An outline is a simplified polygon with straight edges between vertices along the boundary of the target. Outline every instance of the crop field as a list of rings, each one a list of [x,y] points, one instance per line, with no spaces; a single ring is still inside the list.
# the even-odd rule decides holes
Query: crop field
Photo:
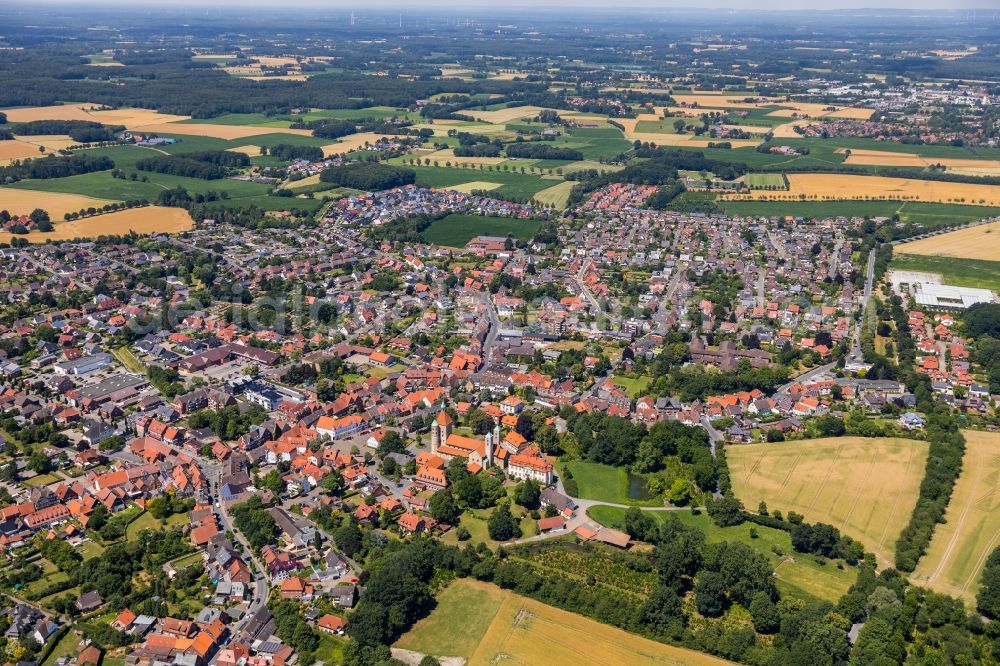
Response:
[[[478,120],[494,124],[500,124],[519,119],[537,116],[542,109],[541,107],[533,106],[517,106],[488,111],[476,110],[463,110],[461,115],[467,115]]]
[[[29,122],[35,120],[78,120],[98,122],[111,125],[122,125],[129,129],[160,123],[170,123],[188,119],[188,116],[164,114],[149,109],[127,108],[108,110],[99,110],[101,105],[89,103],[13,108],[4,111],[10,123]]]
[[[747,544],[768,558],[775,570],[777,587],[783,595],[789,595],[807,601],[818,599],[836,603],[856,580],[855,572],[849,567],[841,569],[831,562],[823,563],[813,556],[796,553],[792,547],[790,534],[782,530],[747,523],[729,527],[718,527],[707,514],[694,515],[688,510],[652,510],[645,513],[663,523],[671,516],[676,516],[682,523],[697,528],[706,534],[706,542],[737,541]],[[588,517],[603,525],[620,529],[624,526],[625,509],[603,505],[596,505],[587,510]],[[756,530],[757,537],[750,536],[751,526]]]
[[[41,150],[40,145],[27,140],[16,139],[0,141],[0,165],[4,165],[16,160],[37,157],[53,152],[55,148],[48,146],[44,146],[45,150]]]
[[[541,221],[459,214],[455,213],[436,221],[421,234],[428,242],[449,247],[463,247],[471,240],[479,235],[504,237],[509,236],[518,240],[530,240],[542,225]]]
[[[537,193],[534,198],[542,203],[553,207],[561,211],[566,208],[570,193],[576,183],[572,181],[564,181]]]
[[[990,289],[1000,292],[1000,261],[988,261],[969,259],[958,261],[948,257],[904,254],[895,254],[889,267],[893,269],[934,273],[941,274],[944,283],[959,286]]]
[[[324,157],[329,157],[334,155],[345,154],[356,150],[370,144],[373,144],[386,135],[368,132],[353,134],[341,138],[334,143],[328,144],[322,146]]]
[[[991,261],[1000,261],[1000,221],[967,228],[898,245],[894,251],[903,254],[940,256]]]
[[[61,241],[79,238],[95,238],[102,235],[118,235],[133,232],[138,234],[173,233],[191,229],[194,223],[185,209],[150,206],[130,209],[66,222],[54,222],[54,231],[48,233],[34,232],[26,235],[0,234],[0,241],[9,243],[13,238],[21,238],[33,243],[43,243],[47,241]]]
[[[983,567],[987,558],[1000,541],[1000,433],[976,431],[964,431],[966,446],[961,472],[946,511],[944,523],[937,525],[927,552],[920,560],[911,580],[940,592],[963,598],[969,605],[973,605]]]
[[[901,152],[859,149],[851,149],[850,155],[846,155],[844,163],[850,165],[871,165],[901,167],[916,167],[925,168],[935,164],[940,164],[950,169],[971,170],[978,172],[982,175],[995,175],[1000,172],[1000,161],[983,159],[972,159],[937,157],[924,157],[917,154]]]
[[[95,207],[100,207],[114,201],[109,199],[99,199],[78,194],[59,194],[47,192],[16,189],[9,187],[0,187],[0,210],[6,210],[13,215],[30,214],[34,209],[39,208],[46,210],[54,221],[62,218],[65,213],[78,211],[82,208]]]
[[[480,170],[440,167],[411,167],[417,174],[416,185],[423,187],[449,187],[469,182],[475,178],[503,184],[496,191],[500,197],[507,196],[530,198],[540,191],[554,185],[553,180],[544,178],[539,174],[523,174],[512,172]]]
[[[777,194],[765,191],[754,191],[747,195],[728,195],[728,199],[747,200],[762,200],[786,198],[792,200],[824,199],[845,200],[867,200],[873,198],[892,200],[906,200],[926,202],[990,205],[1000,205],[1000,185],[986,185],[847,174],[789,174],[788,179],[790,184],[789,191]]]
[[[747,174],[744,179],[746,183],[751,189],[774,188],[784,189],[785,185],[784,178],[779,174]]]
[[[828,523],[861,542],[883,562],[892,562],[895,543],[914,507],[923,475],[928,446],[926,442],[894,438],[841,437],[765,444],[738,445],[727,448],[734,492],[751,510],[764,500],[770,510],[795,511],[803,515],[807,521]]]
[[[566,663],[598,666],[642,664],[658,664],[662,666],[722,666],[731,662],[704,654],[655,642],[569,612],[546,605],[485,583],[468,580],[459,580],[452,583],[439,596],[441,602],[429,616],[419,621],[394,647],[442,657],[462,657],[471,666],[484,666],[502,663],[511,663],[526,666]]]
[[[479,190],[492,190],[501,187],[502,183],[491,182],[487,181],[472,181],[467,183],[451,186],[448,189],[466,193],[470,193]]]

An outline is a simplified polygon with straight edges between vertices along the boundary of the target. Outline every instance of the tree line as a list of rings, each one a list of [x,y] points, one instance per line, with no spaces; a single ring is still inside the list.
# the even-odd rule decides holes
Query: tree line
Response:
[[[330,167],[322,171],[320,175],[320,181],[366,191],[379,191],[415,183],[416,173],[411,169],[375,162],[365,162],[363,163],[352,163]]]
[[[0,182],[8,184],[26,179],[43,179],[60,178],[94,172],[108,170],[114,167],[114,162],[106,156],[97,157],[84,154],[77,154],[68,156],[58,156],[50,155],[40,159],[24,160],[16,161],[7,166],[0,167]]]
[[[197,151],[171,155],[160,155],[139,160],[135,164],[136,169],[140,170],[167,174],[177,176],[190,177],[208,180],[214,180],[224,178],[232,168],[244,168],[250,165],[250,158],[246,154],[232,151]]]

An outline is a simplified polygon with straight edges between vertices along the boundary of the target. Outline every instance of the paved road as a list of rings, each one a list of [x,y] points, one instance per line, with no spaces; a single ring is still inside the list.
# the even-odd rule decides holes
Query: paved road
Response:
[[[777,389],[774,394],[774,397],[787,395],[791,387],[795,384],[810,381],[821,375],[831,371],[836,367],[836,363],[828,363],[817,367],[791,380]]]

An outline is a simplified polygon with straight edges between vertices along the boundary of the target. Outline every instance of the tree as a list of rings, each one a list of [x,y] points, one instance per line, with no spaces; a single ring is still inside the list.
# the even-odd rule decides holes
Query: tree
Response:
[[[339,549],[345,553],[350,558],[360,550],[362,543],[362,533],[351,517],[347,517],[341,527],[340,527],[333,533],[333,539]]]
[[[726,586],[723,576],[717,572],[711,571],[700,573],[695,587],[696,607],[700,614],[710,617],[717,617],[721,615],[729,608],[730,602],[726,592]]]
[[[388,430],[384,435],[378,446],[378,453],[380,457],[385,458],[388,454],[395,453],[403,453],[406,448],[406,443],[402,436],[397,432],[393,430]]]
[[[655,541],[659,537],[656,520],[651,516],[637,507],[631,507],[625,511],[624,520],[624,530],[631,537],[640,541],[651,542]]]
[[[344,482],[341,473],[337,470],[333,470],[323,478],[320,483],[321,488],[329,495],[337,495],[344,489]]]
[[[990,619],[1000,618],[1000,548],[996,548],[990,555],[983,570],[981,585],[977,598],[977,610]]]
[[[681,631],[685,623],[685,617],[681,600],[672,588],[661,586],[653,590],[640,610],[640,621],[653,635],[670,636]]]
[[[509,503],[505,501],[500,504],[489,517],[487,526],[489,535],[492,540],[499,541],[507,541],[521,536],[521,528],[511,513]]]
[[[718,526],[723,527],[735,526],[741,524],[745,519],[745,514],[743,505],[738,499],[729,497],[724,497],[714,500],[710,500],[707,505],[709,515]]]
[[[668,501],[677,506],[682,506],[688,503],[691,497],[691,490],[690,483],[686,480],[682,478],[675,479],[666,493]]]
[[[514,488],[513,494],[513,498],[516,503],[528,509],[537,509],[540,504],[540,495],[541,489],[537,481],[532,479],[528,479]]]
[[[436,492],[430,499],[429,504],[432,517],[439,522],[452,525],[456,524],[461,516],[461,512],[450,489],[446,487]]]
[[[749,609],[755,629],[760,633],[767,634],[773,633],[778,630],[781,619],[777,607],[771,599],[764,592],[758,592],[753,595],[748,611]]]

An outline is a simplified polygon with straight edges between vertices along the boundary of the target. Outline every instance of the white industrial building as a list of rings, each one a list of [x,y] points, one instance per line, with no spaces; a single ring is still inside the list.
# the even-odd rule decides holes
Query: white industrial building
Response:
[[[965,309],[979,303],[993,303],[997,302],[992,291],[985,289],[971,288],[924,282],[912,284],[913,294],[917,304],[928,308],[945,309]]]

